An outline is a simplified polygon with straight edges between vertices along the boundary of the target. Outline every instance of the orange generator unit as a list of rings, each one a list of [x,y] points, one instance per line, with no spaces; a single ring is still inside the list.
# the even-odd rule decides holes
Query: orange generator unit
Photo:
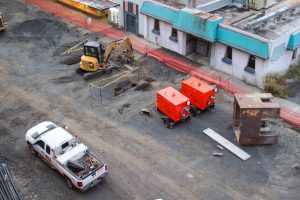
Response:
[[[161,90],[157,92],[157,110],[163,113],[166,117],[162,117],[162,119],[167,127],[170,128],[176,123],[190,119],[190,102],[189,98],[188,98],[172,87],[168,87],[166,88]]]
[[[214,109],[215,100],[215,91],[214,87],[211,86],[206,83],[195,77],[192,77],[182,82],[181,89],[181,93],[190,99],[191,105],[191,113],[193,116],[207,110]]]

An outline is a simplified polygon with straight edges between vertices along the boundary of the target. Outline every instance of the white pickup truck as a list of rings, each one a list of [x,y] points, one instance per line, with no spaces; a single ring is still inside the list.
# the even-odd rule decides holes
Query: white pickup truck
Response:
[[[99,182],[100,182],[107,173],[107,165],[88,150],[88,148],[78,140],[78,138],[69,133],[66,129],[59,127],[53,123],[48,121],[45,121],[35,126],[27,131],[25,139],[32,153],[39,156],[53,168],[57,170],[62,175],[63,175],[69,188],[77,188],[82,191],[85,191],[91,187],[95,186]]]

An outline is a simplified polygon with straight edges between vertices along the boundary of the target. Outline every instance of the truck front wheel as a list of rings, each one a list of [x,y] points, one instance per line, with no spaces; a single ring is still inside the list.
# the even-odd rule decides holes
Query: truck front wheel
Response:
[[[72,182],[71,181],[68,177],[65,177],[65,181],[67,185],[70,189],[73,189],[74,187]]]
[[[37,153],[35,149],[34,149],[32,144],[28,143],[29,150],[30,150],[33,155],[37,156]]]

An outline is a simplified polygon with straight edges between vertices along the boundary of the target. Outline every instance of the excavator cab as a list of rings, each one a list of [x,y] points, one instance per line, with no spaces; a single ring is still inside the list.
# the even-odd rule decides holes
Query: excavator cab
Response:
[[[84,55],[81,57],[80,68],[85,71],[90,72],[94,72],[98,70],[99,63],[103,62],[102,61],[103,54],[104,50],[103,51],[103,46],[100,42],[90,41],[91,42],[87,42],[84,46]]]
[[[4,21],[1,15],[1,12],[0,14],[0,32],[3,31],[7,30],[6,29],[7,23],[5,22]]]

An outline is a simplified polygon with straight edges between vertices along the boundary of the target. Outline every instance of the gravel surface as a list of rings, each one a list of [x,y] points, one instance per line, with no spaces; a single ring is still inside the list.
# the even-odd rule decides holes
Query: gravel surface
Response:
[[[213,152],[220,151],[213,140],[202,134],[202,129],[211,128],[236,144],[235,138],[231,127],[233,98],[221,90],[217,95],[216,111],[206,113],[184,124],[180,124],[172,129],[165,128],[155,108],[155,91],[169,85],[178,88],[186,75],[176,71],[150,58],[141,57],[136,63],[140,70],[123,78],[136,83],[149,82],[146,90],[135,90],[135,86],[129,86],[116,97],[114,89],[118,82],[112,84],[100,91],[99,87],[105,85],[103,80],[123,71],[124,67],[117,71],[100,79],[85,81],[82,76],[75,73],[76,65],[62,65],[61,61],[65,58],[59,54],[74,44],[97,37],[93,33],[77,28],[50,15],[32,8],[14,0],[8,1],[0,0],[0,10],[9,23],[8,31],[0,34],[0,107],[0,163],[5,162],[10,169],[16,185],[24,199],[119,199],[147,199],[151,200],[158,199],[170,200],[179,199],[300,199],[299,187],[300,183],[299,153],[300,134],[281,121],[273,124],[274,132],[279,133],[279,144],[268,146],[250,146],[242,148],[253,157],[244,162],[226,150],[222,151],[223,157],[213,157]],[[59,124],[67,124],[73,134],[77,134],[94,152],[108,163],[109,173],[103,182],[85,193],[68,189],[62,177],[41,160],[30,153],[24,139],[26,130],[46,119]],[[149,108],[151,117],[139,113],[142,108]]]

